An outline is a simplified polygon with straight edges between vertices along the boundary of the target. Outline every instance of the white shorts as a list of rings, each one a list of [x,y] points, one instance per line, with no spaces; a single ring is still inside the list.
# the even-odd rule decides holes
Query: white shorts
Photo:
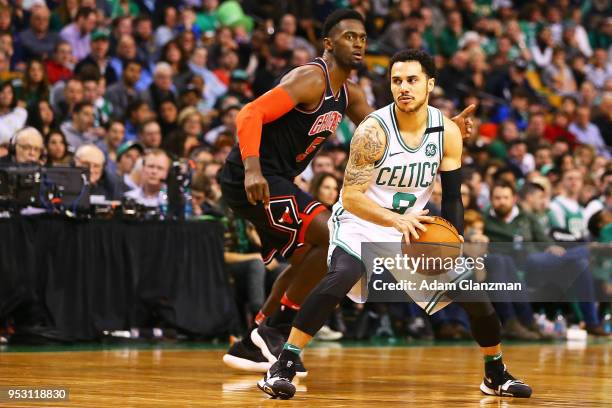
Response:
[[[332,215],[328,221],[328,225],[330,233],[330,242],[327,261],[329,265],[333,253],[336,247],[340,247],[349,254],[357,258],[366,264],[374,257],[387,257],[402,253],[403,234],[392,227],[384,227],[359,218],[345,210],[339,202],[333,206]],[[447,292],[439,290],[414,290],[405,292],[413,299],[419,299],[415,303],[431,315],[451,303],[444,295]],[[470,274],[449,271],[434,278],[416,274],[411,274],[406,270],[397,271],[392,268],[387,268],[397,281],[411,279],[419,282],[424,279],[431,280],[435,279],[442,283],[453,282],[467,278]],[[362,278],[351,290],[347,295],[352,300],[357,303],[366,303],[368,282],[364,282]],[[362,243],[369,243],[368,249],[367,260],[362,255]],[[367,279],[371,277],[371,266],[366,265]],[[376,243],[382,243],[378,247]]]

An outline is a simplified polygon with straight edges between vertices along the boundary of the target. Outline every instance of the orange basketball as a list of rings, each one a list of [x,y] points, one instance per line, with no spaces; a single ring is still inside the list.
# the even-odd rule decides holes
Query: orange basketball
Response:
[[[423,223],[426,227],[428,231],[417,230],[420,239],[411,239],[410,243],[402,242],[402,249],[403,253],[411,257],[419,257],[423,258],[422,267],[417,270],[417,273],[430,276],[444,273],[449,270],[448,265],[461,254],[461,241],[459,237],[459,233],[453,225],[442,217],[434,216],[432,222]]]

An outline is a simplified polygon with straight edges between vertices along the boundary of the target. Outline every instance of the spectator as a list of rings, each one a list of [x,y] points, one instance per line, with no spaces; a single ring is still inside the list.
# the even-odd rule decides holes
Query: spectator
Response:
[[[463,20],[460,11],[451,11],[447,17],[447,27],[442,32],[438,40],[438,45],[440,53],[443,57],[449,58],[457,53],[459,41],[464,32],[463,25]]]
[[[27,106],[38,103],[40,100],[49,100],[49,85],[44,66],[41,60],[31,58],[27,64],[24,79],[22,99],[26,102]]]
[[[23,53],[23,60],[28,61],[32,58],[37,58],[43,60],[51,57],[55,49],[57,44],[60,40],[60,36],[55,31],[49,31],[50,12],[46,5],[38,5],[32,8],[30,16],[30,28],[19,33],[18,39]]]
[[[237,299],[241,301],[241,315],[248,327],[253,324],[254,317],[258,312],[263,304],[264,298],[264,285],[266,270],[260,252],[261,242],[253,226],[246,221],[235,217],[228,207],[225,213],[228,220],[225,236],[224,258],[227,270],[234,281],[234,287]]]
[[[228,87],[227,95],[235,96],[239,100],[241,104],[245,104],[251,101],[253,95],[250,89],[249,82],[248,83],[249,78],[247,72],[241,69],[233,70],[230,76],[230,81]]]
[[[310,193],[314,198],[316,200],[320,202],[330,209],[338,201],[339,195],[339,183],[333,174],[321,172],[316,174],[313,178],[310,184]]]
[[[207,103],[207,108],[212,108],[219,97],[225,94],[227,90],[227,86],[221,82],[215,74],[207,68],[208,54],[208,50],[203,47],[197,47],[192,54],[189,64],[191,71],[203,78],[205,85],[204,98]]]
[[[71,45],[74,57],[78,60],[85,58],[91,52],[91,38],[90,34],[94,29],[96,25],[96,13],[94,9],[86,7],[80,7],[76,15],[75,21],[63,28],[60,34],[63,40],[67,42]]]
[[[110,62],[111,67],[115,70],[117,77],[121,77],[128,61],[138,60],[141,66],[140,74],[138,80],[134,85],[138,91],[142,91],[148,87],[152,80],[152,67],[145,61],[141,61],[137,59],[137,50],[135,41],[131,34],[122,34],[119,39],[116,50],[115,55]]]
[[[178,34],[178,27],[177,10],[174,6],[170,6],[165,8],[163,12],[163,25],[158,26],[154,34],[156,45],[161,48],[169,41],[173,38]]]
[[[84,94],[83,84],[78,78],[71,78],[66,83],[62,90],[63,99],[57,98],[54,108],[54,112],[58,123],[61,123],[70,119],[73,113],[76,104],[83,102]]]
[[[521,242],[529,243],[536,242],[541,243],[550,242],[550,238],[545,235],[537,220],[516,205],[513,186],[506,183],[500,183],[493,186],[491,190],[492,209],[485,217],[485,234],[494,242],[516,242],[518,235]],[[593,291],[593,278],[590,272],[583,264],[584,258],[583,250],[579,248],[566,251],[558,246],[551,246],[544,252],[536,252],[530,251],[524,264],[519,264],[517,268],[526,268],[527,283],[533,288],[549,284],[563,278],[554,278],[555,274],[558,275],[560,266],[568,273],[578,274],[574,282],[574,291],[584,294]],[[593,304],[589,302],[581,302],[580,305],[587,322],[587,330],[594,334],[600,333],[599,321]],[[520,258],[515,257],[516,260],[522,262]]]
[[[126,192],[124,197],[135,200],[139,204],[149,207],[158,207],[166,202],[166,198],[160,193],[168,173],[170,165],[170,159],[166,153],[160,149],[150,149],[144,154],[140,186],[136,189]]]
[[[141,72],[141,64],[134,60],[132,60],[125,63],[125,68],[123,72],[122,80],[108,87],[104,98],[110,103],[113,108],[112,119],[123,119],[128,106],[132,103],[137,100],[138,96],[135,86],[139,80]]]
[[[161,129],[157,121],[153,119],[149,119],[142,124],[139,129],[138,137],[139,141],[145,149],[158,148],[162,145],[162,136]]]
[[[561,194],[554,198],[550,205],[552,226],[559,228],[568,232],[578,241],[586,238],[586,229],[587,221],[583,217],[584,209],[579,202],[578,198],[584,184],[583,177],[579,170],[570,168],[562,172],[560,187],[561,186]]]
[[[54,130],[58,127],[55,119],[55,115],[51,106],[48,101],[43,99],[36,103],[29,106],[28,109],[28,115],[26,124],[35,128],[38,129],[45,138]]]
[[[162,100],[176,100],[175,88],[173,84],[173,74],[172,67],[167,62],[159,62],[155,67],[153,77],[153,81],[146,90],[141,94],[141,99],[147,103],[154,111],[158,111]]]
[[[64,122],[61,126],[61,132],[65,135],[71,149],[78,149],[81,145],[86,144],[95,143],[98,139],[97,135],[93,132],[94,118],[94,106],[89,102],[80,102],[75,105],[71,121]]]
[[[101,76],[106,80],[106,84],[109,85],[114,84],[119,78],[114,68],[110,66],[109,49],[109,44],[110,33],[105,29],[95,29],[91,35],[91,51],[89,55],[83,59],[79,61],[75,68],[75,71],[78,75],[85,66],[93,66],[97,68]]]
[[[254,97],[258,97],[272,88],[276,80],[281,74],[287,70],[288,66],[288,62],[291,57],[291,52],[283,52],[275,47],[272,47],[265,64],[261,64],[256,71],[252,84],[252,89]],[[225,84],[229,84],[229,74],[235,67],[233,66],[234,58],[229,51],[222,61],[225,66],[229,67],[227,73],[222,69],[214,71]]]
[[[191,190],[193,214],[196,216],[206,215],[223,216],[223,214],[216,203],[212,199],[211,181],[203,172],[196,172],[191,183]]]
[[[125,113],[126,119],[124,122],[126,130],[126,140],[136,140],[138,135],[138,129],[143,123],[154,117],[154,113],[150,110],[149,106],[146,102],[137,99],[128,106]]]
[[[530,114],[528,121],[527,127],[525,130],[525,140],[527,144],[529,152],[534,152],[537,147],[541,144],[544,137],[546,126],[546,120],[545,116],[541,113]]]
[[[174,132],[178,130],[178,109],[176,103],[173,99],[167,99],[161,101],[159,110],[158,111],[159,123],[161,127],[162,134],[162,138],[165,139],[169,135]]]
[[[563,47],[558,46],[553,50],[552,63],[546,67],[543,73],[543,83],[554,92],[562,96],[574,94],[578,88],[571,69],[566,65],[566,53]]]
[[[313,174],[323,173],[323,172],[327,173],[331,173],[333,174],[335,170],[334,166],[333,159],[329,154],[321,152],[314,158],[311,165],[312,165]]]
[[[112,106],[105,99],[103,95],[105,94],[105,81],[92,66],[84,69],[82,78],[84,91],[84,95],[83,100],[91,103],[94,107],[94,125],[95,131],[98,136],[103,137],[105,132],[104,128],[110,119],[112,111]],[[92,76],[87,76],[88,71]]]
[[[600,90],[604,88],[605,81],[612,76],[612,63],[609,62],[607,50],[601,48],[597,48],[594,53],[592,63],[587,66],[586,71],[586,76],[588,81],[592,82],[595,87]]]
[[[542,144],[536,148],[534,157],[535,169],[539,171],[545,175],[554,165],[552,157],[552,152],[550,146],[546,144]]]
[[[551,31],[549,27],[543,26],[540,30],[537,36],[536,43],[530,48],[531,52],[534,62],[539,69],[544,69],[551,64],[552,60],[553,52],[553,48],[554,44]]]
[[[104,138],[97,142],[96,146],[104,153],[105,158],[106,170],[112,174],[117,174],[116,162],[117,164],[117,151],[119,147],[123,143],[125,135],[125,128],[122,122],[114,120],[108,123]]]
[[[514,166],[518,168],[522,174],[524,176],[535,169],[535,162],[534,158],[532,154],[528,152],[526,141],[518,139],[508,144],[508,162],[509,166]]]
[[[188,59],[177,40],[171,40],[162,48],[160,60],[170,65],[171,69],[172,80],[175,86],[179,89],[183,89],[190,77],[192,75],[188,65]]]
[[[242,107],[241,105],[231,105],[223,110],[221,117],[221,125],[214,128],[205,134],[204,139],[210,146],[214,145],[219,135],[223,132],[228,132],[236,141],[236,118],[239,112]]]
[[[25,125],[27,118],[27,112],[22,103],[18,103],[15,94],[14,89],[10,82],[5,82],[0,85],[0,145],[7,144],[14,133]]]
[[[115,175],[121,179],[127,190],[137,189],[138,185],[133,180],[130,176],[139,160],[144,153],[144,149],[138,142],[128,141],[120,145],[116,152],[116,171]]]
[[[67,0],[61,0],[58,7],[54,10],[51,16],[50,24],[52,31],[60,31],[64,27],[73,22],[79,9],[79,2]]]
[[[90,198],[92,203],[99,203],[105,201],[119,200],[122,195],[121,188],[118,181],[113,175],[106,172],[104,154],[99,148],[92,144],[82,144],[76,151],[74,157],[75,166],[89,169],[89,186]]]
[[[1,159],[0,161],[8,162],[12,162],[20,164],[29,163],[42,164],[41,162],[44,149],[43,139],[40,133],[35,129],[31,127],[27,127],[16,132],[11,139],[11,143],[13,148],[9,155]]]
[[[590,121],[591,117],[591,110],[589,106],[579,106],[577,110],[575,121],[570,124],[568,128],[568,131],[575,135],[578,142],[584,144],[592,146],[597,150],[597,153],[609,159],[611,156],[607,146],[606,146],[599,129],[595,124]]]
[[[568,131],[568,127],[570,122],[568,116],[564,112],[558,111],[554,115],[552,123],[547,124],[544,133],[544,139],[554,145],[557,141],[561,141],[566,143],[569,147],[573,147],[576,143],[576,138],[574,134]]]
[[[153,35],[153,20],[147,15],[140,15],[135,18],[133,23],[134,27],[134,36],[137,46],[137,58],[142,61],[145,61],[149,64],[153,64],[157,56],[157,52],[158,48]]]
[[[68,149],[68,144],[64,135],[59,131],[52,131],[45,137],[45,146],[47,153],[47,157],[46,166],[50,167],[59,166],[65,166],[69,165],[72,159],[72,155]]]
[[[54,49],[53,58],[46,61],[45,65],[49,82],[52,85],[59,81],[63,81],[71,78],[73,74],[72,67],[75,61],[72,52],[72,47],[68,42],[62,41],[58,41]]]

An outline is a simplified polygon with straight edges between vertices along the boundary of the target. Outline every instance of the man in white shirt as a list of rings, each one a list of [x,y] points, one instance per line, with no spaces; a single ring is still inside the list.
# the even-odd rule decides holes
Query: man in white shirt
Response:
[[[160,149],[150,149],[145,153],[141,175],[141,180],[140,187],[134,190],[129,191],[125,193],[125,197],[135,200],[139,204],[149,207],[158,207],[166,202],[166,198],[162,196],[161,192],[164,182],[167,177],[170,165],[170,159],[166,152]]]

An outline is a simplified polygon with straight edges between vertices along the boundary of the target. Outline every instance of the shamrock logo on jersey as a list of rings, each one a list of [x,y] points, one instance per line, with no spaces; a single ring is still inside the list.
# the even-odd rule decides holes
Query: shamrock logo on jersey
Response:
[[[431,157],[435,155],[437,149],[435,144],[431,143],[427,145],[425,151],[426,156]]]

